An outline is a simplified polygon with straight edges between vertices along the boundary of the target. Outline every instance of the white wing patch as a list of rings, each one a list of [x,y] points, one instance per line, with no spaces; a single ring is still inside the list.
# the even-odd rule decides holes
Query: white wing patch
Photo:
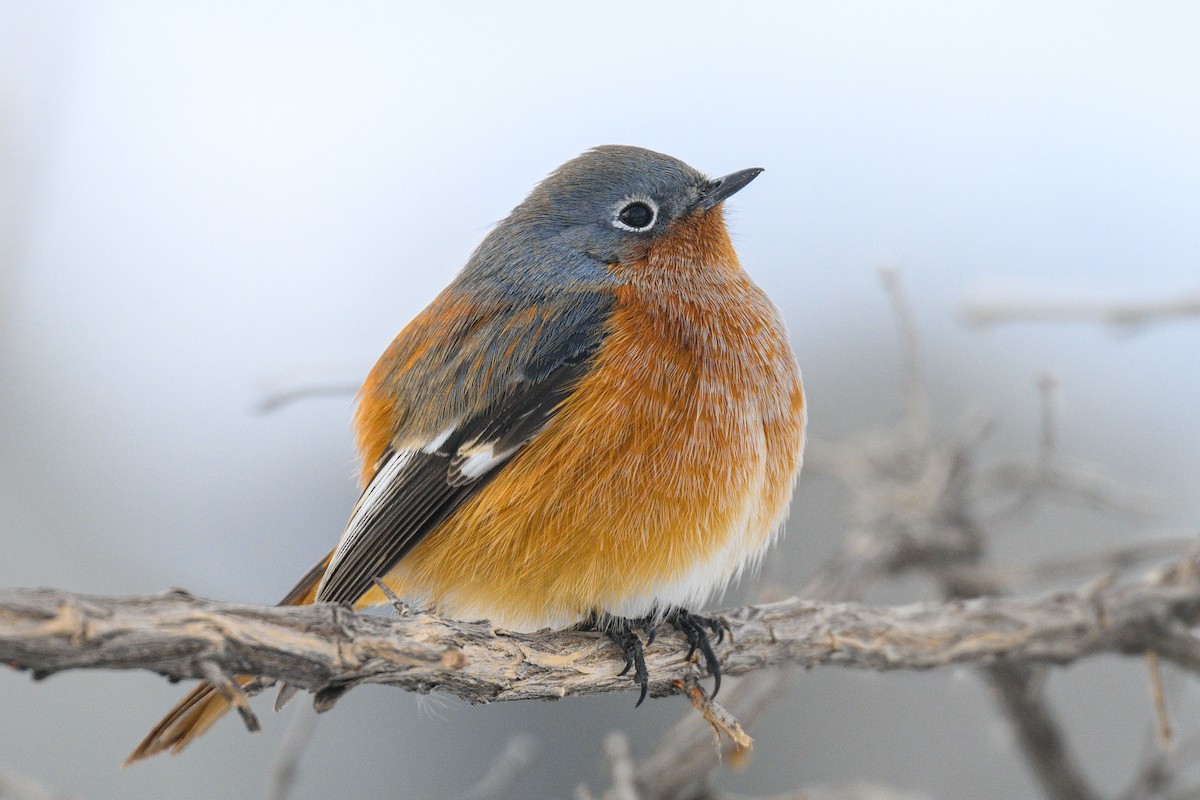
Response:
[[[510,449],[497,454],[491,445],[476,446],[468,451],[461,451],[456,462],[457,470],[463,477],[473,480],[481,477],[494,468],[505,461],[514,453],[516,449]]]
[[[456,433],[457,425],[453,425],[444,430],[423,446],[393,453],[379,468],[358,500],[317,591],[320,597],[329,576],[333,574],[341,561],[358,546],[382,510],[398,500],[411,476],[404,474],[415,457],[450,456],[445,479],[448,486],[461,486],[474,482],[507,461],[520,447],[511,448],[498,452],[491,442],[467,442],[453,454],[441,453],[440,448]]]
[[[456,429],[458,424],[456,423],[448,427],[430,442],[421,449],[421,452],[428,454],[435,454],[442,445],[446,442]]]
[[[413,458],[414,451],[400,451],[393,454],[374,475],[366,490],[361,495],[353,510],[352,514],[318,588],[316,595],[320,596],[327,579],[333,572],[335,567],[355,545],[358,539],[366,529],[366,521],[371,518],[372,512],[380,502],[390,500],[392,493],[392,484],[397,476]]]

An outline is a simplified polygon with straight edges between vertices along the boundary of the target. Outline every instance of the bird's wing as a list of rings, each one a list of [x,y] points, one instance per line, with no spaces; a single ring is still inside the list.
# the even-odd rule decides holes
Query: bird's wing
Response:
[[[590,368],[604,335],[609,301],[590,297],[585,312],[578,306],[519,315],[499,314],[498,321],[461,326],[470,333],[442,348],[448,355],[422,350],[422,358],[435,360],[426,368],[408,369],[380,380],[401,406],[415,398],[460,393],[450,406],[467,412],[434,431],[419,410],[400,409],[400,417],[424,428],[423,434],[401,428],[392,435],[393,445],[384,450],[329,563],[317,593],[317,601],[354,603],[432,530],[499,473],[510,460],[545,427]],[[503,368],[486,368],[491,353],[503,360]],[[461,365],[470,365],[476,377],[463,379]],[[418,331],[406,330],[399,339],[419,336]],[[527,320],[514,326],[512,319]]]

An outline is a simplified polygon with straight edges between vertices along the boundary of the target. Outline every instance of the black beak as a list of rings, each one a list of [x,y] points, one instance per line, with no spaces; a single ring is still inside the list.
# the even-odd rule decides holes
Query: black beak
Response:
[[[742,170],[709,181],[702,190],[701,196],[696,202],[693,208],[701,210],[708,210],[714,207],[746,186],[765,170],[756,167]]]

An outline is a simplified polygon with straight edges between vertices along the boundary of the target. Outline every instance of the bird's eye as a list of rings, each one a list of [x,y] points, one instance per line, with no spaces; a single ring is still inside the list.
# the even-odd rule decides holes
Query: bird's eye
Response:
[[[633,231],[644,231],[653,226],[656,220],[657,210],[652,204],[644,200],[636,200],[625,205],[618,214],[614,224],[618,227]]]

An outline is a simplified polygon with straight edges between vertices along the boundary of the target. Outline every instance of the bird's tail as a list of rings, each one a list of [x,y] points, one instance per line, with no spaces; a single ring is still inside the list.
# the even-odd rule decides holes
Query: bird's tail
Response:
[[[146,736],[122,764],[126,766],[166,750],[177,753],[206,731],[225,713],[230,709],[230,703],[206,681],[199,684],[172,709]],[[331,557],[331,553],[304,576],[278,605],[306,605],[314,602],[318,586]],[[244,685],[252,679],[246,676],[237,676],[239,685]]]

